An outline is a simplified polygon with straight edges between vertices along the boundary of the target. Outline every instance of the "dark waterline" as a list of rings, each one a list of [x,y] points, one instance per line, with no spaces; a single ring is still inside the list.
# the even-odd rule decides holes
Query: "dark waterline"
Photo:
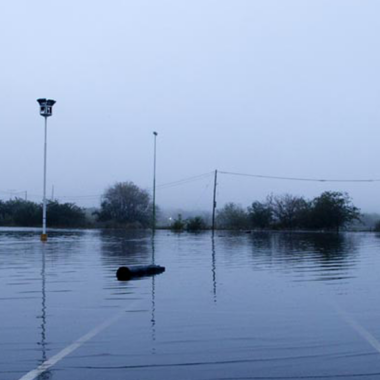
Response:
[[[225,232],[193,234],[174,234],[167,231],[157,231],[153,240],[149,232],[54,230],[47,245],[39,242],[39,229],[0,229],[0,380],[17,380],[91,331],[98,332],[38,377],[42,379],[183,379],[260,379],[355,378],[380,379],[380,355],[376,343],[380,336],[378,321],[380,307],[378,299],[380,252],[380,237],[374,234],[256,233],[250,234]],[[159,276],[119,283],[115,277],[116,268],[123,265],[152,264],[165,265],[167,271]],[[106,321],[111,321],[106,327],[95,330]]]

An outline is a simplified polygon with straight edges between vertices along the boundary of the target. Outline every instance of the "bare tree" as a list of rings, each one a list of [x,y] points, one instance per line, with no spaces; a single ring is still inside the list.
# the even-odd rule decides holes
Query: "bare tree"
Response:
[[[309,203],[302,197],[295,196],[288,194],[280,196],[273,196],[269,197],[269,201],[273,214],[274,222],[277,227],[287,229],[303,228],[307,227],[309,211]]]

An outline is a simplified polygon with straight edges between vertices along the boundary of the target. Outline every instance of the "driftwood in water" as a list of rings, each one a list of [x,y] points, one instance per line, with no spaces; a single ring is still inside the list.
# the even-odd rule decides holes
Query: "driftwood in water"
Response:
[[[156,265],[149,265],[145,266],[139,266],[121,267],[117,270],[116,275],[117,279],[120,281],[126,281],[131,279],[135,277],[140,277],[156,275],[165,271],[165,267],[160,266]]]

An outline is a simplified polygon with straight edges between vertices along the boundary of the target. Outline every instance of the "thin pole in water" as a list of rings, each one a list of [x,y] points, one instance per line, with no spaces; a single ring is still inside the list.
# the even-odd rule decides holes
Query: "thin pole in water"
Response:
[[[154,131],[153,133],[154,135],[154,163],[153,182],[153,209],[152,222],[152,226],[153,232],[155,231],[156,227],[156,206],[155,202],[156,194],[156,140],[158,133]]]
[[[216,201],[216,197],[217,179],[217,170],[215,170],[214,181],[213,199],[213,203],[212,218],[212,231],[216,230],[215,229],[215,214],[217,202]]]

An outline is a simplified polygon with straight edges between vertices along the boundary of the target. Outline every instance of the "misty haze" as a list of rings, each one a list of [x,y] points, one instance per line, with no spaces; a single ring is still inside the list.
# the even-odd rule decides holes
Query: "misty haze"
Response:
[[[375,0],[223,0],[185,1],[163,0],[60,1],[40,3],[16,0],[0,5],[1,76],[0,149],[1,172],[0,191],[0,333],[1,340],[0,379],[8,380],[121,379],[190,379],[199,380],[380,378],[380,342],[377,299],[380,238],[380,174],[378,162],[380,131],[379,21],[380,3]]]

